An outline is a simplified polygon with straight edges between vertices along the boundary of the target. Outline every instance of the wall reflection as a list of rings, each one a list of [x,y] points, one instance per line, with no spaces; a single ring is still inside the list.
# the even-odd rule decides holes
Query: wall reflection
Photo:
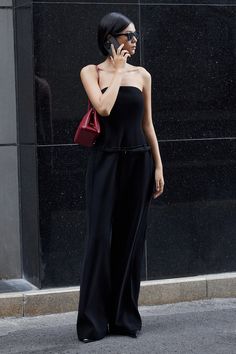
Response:
[[[130,64],[144,66],[152,75],[152,103],[154,123],[160,145],[165,175],[165,193],[151,204],[142,279],[154,279],[229,271],[236,271],[236,239],[234,234],[236,215],[236,181],[235,110],[236,106],[235,47],[235,27],[236,8],[225,6],[175,6],[168,4],[159,6],[151,3],[116,4],[63,2],[48,3],[35,1],[33,9],[34,31],[35,84],[38,157],[39,207],[42,276],[42,287],[52,286],[75,285],[79,283],[80,266],[85,232],[85,175],[89,150],[73,144],[74,131],[87,108],[87,99],[79,77],[80,68],[89,63],[99,63],[104,59],[99,55],[96,40],[96,27],[98,20],[107,12],[119,10],[133,19],[141,33],[137,55]]]

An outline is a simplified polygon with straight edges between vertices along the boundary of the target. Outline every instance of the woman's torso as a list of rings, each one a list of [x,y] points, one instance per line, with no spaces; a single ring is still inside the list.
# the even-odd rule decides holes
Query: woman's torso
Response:
[[[142,126],[142,122],[144,111],[144,99],[142,91],[138,86],[130,85],[121,85],[118,92],[117,98],[111,111],[109,116],[100,116],[99,120],[101,128],[101,132],[98,137],[94,146],[97,149],[104,151],[136,150],[149,150],[150,148],[147,142]],[[104,92],[108,87],[104,87],[101,92]]]

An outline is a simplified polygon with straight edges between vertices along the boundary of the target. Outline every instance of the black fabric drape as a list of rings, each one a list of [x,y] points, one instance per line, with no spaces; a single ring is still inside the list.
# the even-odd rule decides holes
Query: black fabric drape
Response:
[[[101,339],[106,335],[109,328],[117,328],[129,331],[140,330],[142,326],[142,321],[138,309],[138,301],[142,261],[143,257],[148,211],[155,185],[154,170],[154,161],[150,150],[144,151],[126,151],[108,152],[92,150],[88,162],[86,176],[86,214],[87,230],[85,242],[85,250],[82,267],[77,323],[77,333],[79,338]]]

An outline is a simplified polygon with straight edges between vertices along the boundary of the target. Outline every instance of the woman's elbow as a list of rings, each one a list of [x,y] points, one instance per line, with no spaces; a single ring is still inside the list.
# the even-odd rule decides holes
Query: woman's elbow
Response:
[[[109,116],[110,114],[110,110],[106,107],[99,107],[97,111],[100,116]]]
[[[95,106],[94,106],[97,112],[100,116],[109,116],[110,114],[111,109],[108,106],[107,108],[107,104],[101,99],[100,99]]]
[[[143,130],[147,132],[152,131],[154,127],[152,122],[143,122],[142,124]]]

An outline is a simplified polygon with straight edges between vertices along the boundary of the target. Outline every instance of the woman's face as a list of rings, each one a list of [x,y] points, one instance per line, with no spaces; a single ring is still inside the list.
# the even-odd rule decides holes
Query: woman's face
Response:
[[[120,45],[124,43],[124,45],[122,48],[122,50],[128,50],[131,56],[135,54],[137,40],[135,36],[133,36],[131,40],[128,40],[127,36],[125,35],[120,35],[116,37],[116,39],[119,43]],[[135,32],[136,31],[135,27],[133,23],[130,23],[124,30],[119,33]]]

